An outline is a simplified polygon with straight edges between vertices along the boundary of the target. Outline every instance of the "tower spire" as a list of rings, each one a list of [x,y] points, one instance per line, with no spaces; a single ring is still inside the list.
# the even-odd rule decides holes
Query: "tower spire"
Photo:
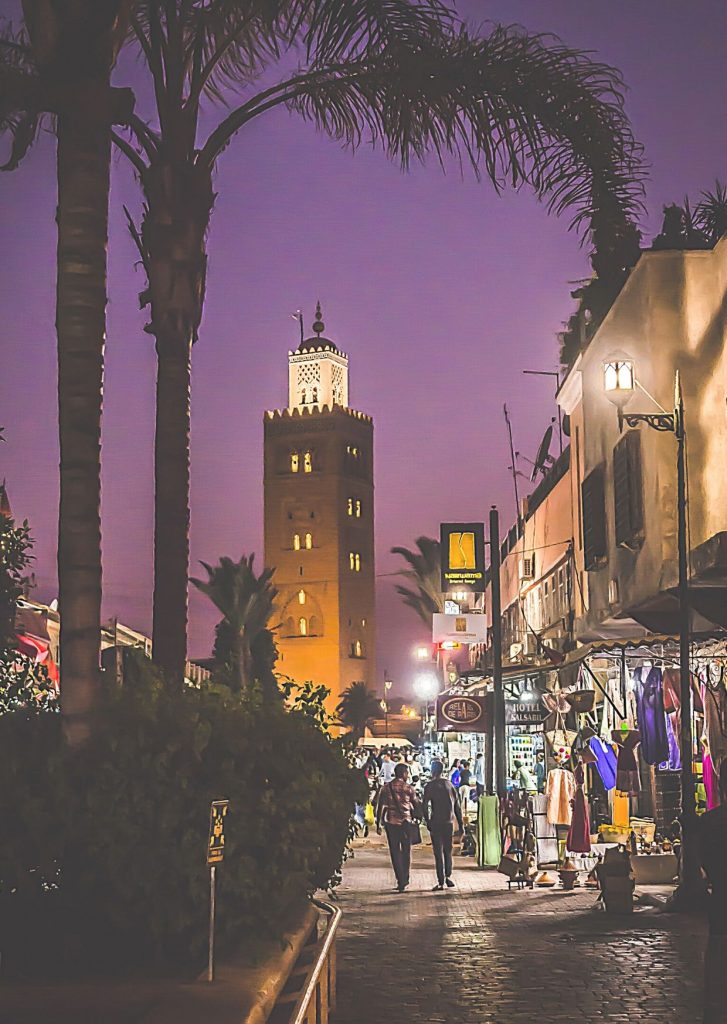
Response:
[[[315,315],[316,318],[312,324],[312,328],[315,334],[319,337],[325,331],[325,325],[322,319],[321,301],[317,301]]]

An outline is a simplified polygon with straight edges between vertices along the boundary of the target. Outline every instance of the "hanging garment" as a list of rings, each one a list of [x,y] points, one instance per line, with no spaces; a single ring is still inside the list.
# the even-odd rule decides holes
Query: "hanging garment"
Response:
[[[669,750],[669,756],[667,761],[659,766],[661,768],[665,770],[678,771],[681,769],[681,757],[679,745],[679,740],[675,728],[676,714],[666,714],[666,722]]]
[[[707,810],[711,810],[719,806],[721,802],[718,779],[712,760],[711,755],[705,750],[703,753],[702,766],[703,764],[703,780],[706,793]]]
[[[715,772],[719,772],[721,762],[727,755],[727,690],[722,682],[714,688],[703,682],[701,689],[702,700],[704,709],[704,733]]]
[[[574,770],[573,774],[575,785],[575,794],[573,802],[572,819],[566,845],[567,850],[573,853],[589,853],[591,849],[589,816],[584,791],[584,782],[585,778],[583,766],[580,762]]]
[[[617,759],[612,743],[604,741],[601,737],[593,736],[589,742],[590,748],[596,757],[596,767],[604,786],[607,791],[614,789],[616,785]]]
[[[612,738],[619,748],[617,762],[616,790],[626,796],[638,796],[641,788],[640,779],[635,751],[641,740],[641,733],[637,730],[617,731],[612,732]]]
[[[669,758],[669,745],[662,687],[662,673],[660,668],[652,667],[645,679],[643,677],[643,669],[637,668],[633,674],[634,687],[636,696],[638,725],[641,735],[641,749],[642,755],[647,764],[655,765],[667,762]]]
[[[499,802],[497,796],[481,795],[478,801],[477,808],[477,862],[479,867],[495,866],[499,863],[501,855],[501,838],[499,818]]]
[[[613,825],[627,832],[629,831],[630,815],[630,797],[615,789],[611,791],[612,807],[612,819]]]
[[[575,781],[572,772],[559,768],[550,770],[546,781],[547,821],[555,825],[570,825],[572,818],[572,809],[571,802],[575,794]]]
[[[547,796],[543,793],[532,796],[532,802],[535,833],[537,845],[537,860],[539,865],[556,862],[558,858],[558,844],[555,826],[548,821],[547,814]]]

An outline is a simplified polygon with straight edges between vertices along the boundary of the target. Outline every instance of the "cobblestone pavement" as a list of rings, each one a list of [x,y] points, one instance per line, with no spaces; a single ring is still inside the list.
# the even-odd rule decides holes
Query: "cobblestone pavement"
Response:
[[[469,858],[455,858],[456,889],[433,893],[434,875],[430,847],[415,850],[411,887],[402,896],[392,891],[394,882],[386,853],[377,838],[357,842],[354,858],[347,863],[339,894],[344,916],[340,932],[337,1024],[522,1024],[601,1024],[605,1021],[641,1024],[699,1024],[701,1017],[702,954],[706,928],[699,918],[669,915],[650,905],[627,917],[613,917],[595,908],[595,893],[581,889],[569,894],[555,889],[508,892],[505,879],[494,871],[478,871]]]

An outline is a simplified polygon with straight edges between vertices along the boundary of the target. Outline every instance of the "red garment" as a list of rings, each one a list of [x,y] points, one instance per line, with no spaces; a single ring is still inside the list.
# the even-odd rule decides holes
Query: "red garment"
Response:
[[[584,791],[584,771],[582,763],[579,763],[573,771],[576,787],[573,803],[573,814],[566,845],[567,850],[574,853],[589,853],[591,849],[589,816]]]

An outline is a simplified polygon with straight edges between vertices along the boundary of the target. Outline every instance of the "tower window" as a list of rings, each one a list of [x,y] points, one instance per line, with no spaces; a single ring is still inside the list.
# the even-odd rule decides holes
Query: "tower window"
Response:
[[[361,557],[360,553],[356,552],[349,552],[349,563],[351,571],[359,572],[361,568]]]
[[[348,516],[353,516],[354,512],[354,500],[351,496],[347,500],[347,512]]]
[[[303,606],[306,602],[306,593],[302,588],[298,593],[298,603]]]
[[[314,387],[312,391],[312,402],[315,404],[319,403],[318,402],[318,388]]]
[[[308,626],[307,621],[304,617],[300,617],[298,622],[299,630],[299,635],[304,636],[308,635]]]
[[[362,644],[360,640],[355,640],[351,645],[351,656],[357,658],[363,658],[363,651]]]
[[[351,496],[347,498],[347,513],[349,517],[361,518],[362,510],[362,500]]]
[[[305,535],[305,547],[308,551],[313,548],[312,534],[308,532]]]
[[[299,453],[295,451],[291,452],[290,459],[290,469],[292,473],[297,473],[299,470]]]
[[[361,510],[362,504],[360,499],[356,499],[354,508],[355,510],[355,517],[360,519],[361,515]]]
[[[293,537],[293,549],[297,551],[301,549],[301,539],[300,534],[296,533]]]
[[[313,469],[313,456],[311,450],[304,451],[303,460],[303,467],[305,473],[311,473]]]
[[[361,450],[358,446],[354,445],[347,445],[346,451],[348,456],[353,459],[358,460],[361,454]]]

